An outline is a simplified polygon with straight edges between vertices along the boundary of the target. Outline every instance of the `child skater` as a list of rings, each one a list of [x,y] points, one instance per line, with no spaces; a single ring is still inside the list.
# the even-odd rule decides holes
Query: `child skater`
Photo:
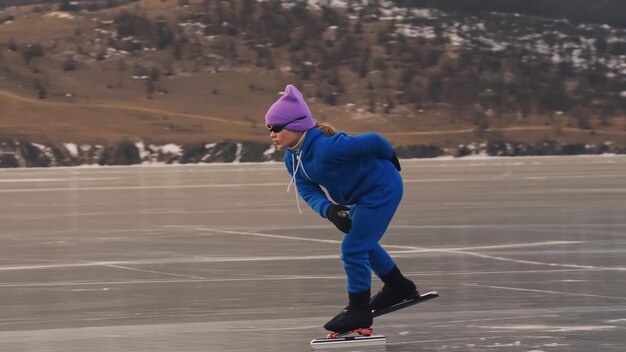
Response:
[[[316,123],[301,93],[294,85],[287,85],[284,93],[268,110],[265,119],[273,144],[280,149],[286,149],[285,164],[292,177],[288,190],[293,183],[300,195],[314,211],[330,221],[345,235],[341,244],[341,256],[347,276],[348,306],[323,326],[326,330],[343,333],[361,328],[369,328],[373,323],[372,310],[378,310],[419,295],[413,282],[403,276],[391,257],[378,243],[385,232],[402,198],[403,182],[399,172],[401,168],[393,148],[387,140],[375,133],[352,136],[336,131],[328,125]],[[385,283],[380,292],[370,299],[371,285],[371,270]],[[326,189],[332,200],[327,199],[322,187]]]

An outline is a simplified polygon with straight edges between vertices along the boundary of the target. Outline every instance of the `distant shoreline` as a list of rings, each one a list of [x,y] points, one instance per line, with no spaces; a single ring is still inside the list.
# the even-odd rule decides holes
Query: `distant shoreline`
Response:
[[[284,152],[267,143],[245,142],[200,143],[185,145],[171,144],[157,145],[151,144],[147,145],[142,142],[124,141],[107,145],[97,145],[65,143],[61,144],[43,144],[25,141],[0,140],[0,168],[67,167],[119,166],[128,165],[175,165],[220,164],[279,163],[283,160]],[[626,155],[626,146],[607,142],[599,145],[585,144],[562,144],[552,141],[546,141],[535,144],[523,144],[491,141],[457,146],[456,148],[446,148],[435,145],[402,145],[394,147],[399,159],[454,160],[474,160],[501,157],[594,156],[611,156]]]

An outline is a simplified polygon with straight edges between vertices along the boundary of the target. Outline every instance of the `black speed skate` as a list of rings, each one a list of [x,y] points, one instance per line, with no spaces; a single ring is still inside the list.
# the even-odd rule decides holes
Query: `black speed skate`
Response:
[[[410,280],[402,276],[398,268],[394,266],[390,273],[381,278],[385,284],[381,290],[376,295],[372,297],[369,304],[370,310],[375,312],[392,306],[403,301],[419,297],[419,293],[416,288],[416,285]]]
[[[371,309],[369,307],[370,290],[357,293],[349,293],[349,305],[345,308],[336,316],[324,325],[325,329],[332,332],[342,334],[352,331],[369,328],[373,323],[373,317]]]
[[[334,347],[341,347],[345,346],[354,347],[359,346],[382,345],[386,345],[386,339],[384,335],[375,335],[372,328],[360,328],[342,332],[333,332],[329,334],[324,338],[317,338],[312,340],[310,344],[313,349],[322,349]],[[411,299],[406,299],[396,304],[386,308],[372,312],[370,310],[372,317],[377,317],[383,315],[420,303],[436,298],[440,295],[435,291],[431,291],[419,296],[415,296]],[[324,326],[332,328],[342,329],[340,325],[334,326],[330,324],[340,321],[350,320],[348,319],[342,319],[349,313],[346,311],[344,315],[340,314]],[[370,325],[368,324],[356,324],[353,326],[360,325]]]
[[[340,313],[324,325],[324,328],[329,331],[341,334],[359,329],[369,328],[373,323],[373,316],[371,310],[367,308],[358,309],[348,306]]]

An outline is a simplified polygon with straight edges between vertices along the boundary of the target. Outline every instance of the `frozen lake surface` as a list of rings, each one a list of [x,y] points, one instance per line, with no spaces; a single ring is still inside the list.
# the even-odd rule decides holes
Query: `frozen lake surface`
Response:
[[[345,279],[338,248],[341,237],[334,226],[308,209],[299,215],[293,193],[286,193],[289,177],[282,164],[258,164],[150,166],[0,170],[0,350],[49,352],[106,351],[309,351],[309,340],[326,335],[322,325],[346,304]],[[440,298],[375,319],[374,329],[387,337],[386,351],[626,351],[626,156],[406,160],[403,161],[405,196],[383,242],[406,274],[417,283],[421,291],[438,290]]]

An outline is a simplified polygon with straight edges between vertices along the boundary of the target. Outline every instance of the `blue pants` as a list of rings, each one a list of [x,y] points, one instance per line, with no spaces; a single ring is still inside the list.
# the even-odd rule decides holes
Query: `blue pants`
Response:
[[[378,243],[384,234],[402,198],[403,188],[402,178],[399,173],[393,173],[390,178],[367,194],[361,197],[357,203],[351,207],[350,214],[352,225],[350,232],[345,235],[341,247],[341,256],[347,276],[347,290],[351,293],[361,292],[371,288],[371,270],[379,277],[390,272],[395,265],[391,257]]]

